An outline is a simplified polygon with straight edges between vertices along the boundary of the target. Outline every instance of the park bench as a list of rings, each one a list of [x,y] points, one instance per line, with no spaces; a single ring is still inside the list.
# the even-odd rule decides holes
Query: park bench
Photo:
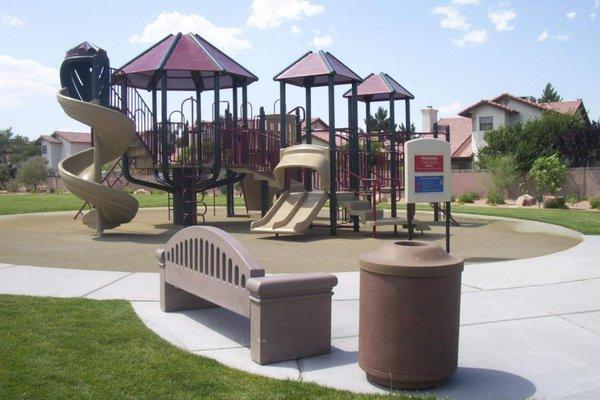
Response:
[[[156,250],[160,271],[160,304],[163,311],[168,312],[220,306],[250,320],[250,346],[252,359],[259,364],[263,364],[329,353],[331,346],[331,305],[332,289],[338,282],[334,275],[322,273],[311,273],[265,276],[265,270],[245,247],[231,235],[215,227],[203,226],[192,226],[177,232],[167,243],[165,249]]]

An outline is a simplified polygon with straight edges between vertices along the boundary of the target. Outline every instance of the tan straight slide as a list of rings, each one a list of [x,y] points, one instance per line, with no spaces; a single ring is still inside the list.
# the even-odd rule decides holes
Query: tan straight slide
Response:
[[[328,199],[328,193],[323,191],[317,192],[292,192],[285,191],[267,213],[264,217],[256,221],[251,224],[251,231],[256,232],[283,234],[295,234],[300,233],[308,228]]]
[[[138,207],[138,201],[132,196],[122,191],[94,182],[94,147],[64,158],[58,165],[59,172],[68,190],[78,197],[94,205],[101,213],[103,229],[110,229],[131,221],[137,213]],[[93,128],[96,143],[99,147],[102,165],[116,161],[127,149],[131,145],[137,142],[134,122],[123,114],[119,112],[92,102],[85,102],[69,97],[67,88],[63,88],[57,95],[58,102],[68,116]],[[83,224],[96,229],[96,210],[92,210],[83,217]]]

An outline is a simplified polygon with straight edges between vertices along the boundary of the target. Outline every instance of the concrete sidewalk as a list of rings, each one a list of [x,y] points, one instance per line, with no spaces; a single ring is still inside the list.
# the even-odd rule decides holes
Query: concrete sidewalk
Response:
[[[459,371],[446,384],[431,392],[442,397],[465,399],[580,398],[600,398],[600,236],[585,236],[582,243],[565,251],[531,259],[491,263],[466,265],[463,277]],[[221,308],[165,314],[159,310],[158,274],[59,269],[0,264],[0,293],[29,295],[102,299],[123,299],[131,301],[134,310],[148,327],[173,344],[200,355],[212,358],[226,365],[253,373],[279,378],[298,379],[336,388],[362,392],[385,393],[386,389],[369,383],[357,364],[358,334],[358,272],[338,273],[339,283],[334,290],[332,333],[333,351],[327,355],[262,366],[251,361],[249,353],[249,321]]]

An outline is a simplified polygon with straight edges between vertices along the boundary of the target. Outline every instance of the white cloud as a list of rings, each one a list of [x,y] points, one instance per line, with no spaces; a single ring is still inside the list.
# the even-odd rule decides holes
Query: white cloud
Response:
[[[453,39],[454,44],[460,47],[470,47],[478,45],[486,42],[489,38],[486,30],[482,29],[478,30],[471,31],[467,33],[462,37],[457,39]]]
[[[312,3],[308,0],[254,0],[251,5],[251,13],[246,22],[247,25],[261,30],[273,28],[281,25],[284,20],[298,20],[304,17],[310,17],[324,12],[325,8],[324,6]]]
[[[455,7],[449,6],[437,6],[431,11],[437,15],[442,15],[443,17],[440,22],[441,28],[451,29],[468,30],[470,24],[467,18],[460,14],[460,13]]]
[[[14,107],[33,100],[43,98],[50,98],[55,95],[59,88],[59,71],[55,68],[47,67],[35,61],[28,59],[20,59],[5,55],[0,55],[0,108]]]
[[[596,12],[594,12],[590,14],[590,18],[593,19],[597,18],[596,17]]]
[[[488,17],[494,25],[497,31],[511,31],[514,29],[514,25],[510,23],[517,17],[516,12],[512,10],[504,9],[505,10],[499,9],[489,13]]]
[[[198,34],[225,52],[230,54],[234,54],[242,50],[248,49],[252,48],[252,44],[247,40],[243,38],[241,29],[233,27],[217,27],[210,21],[202,16],[194,14],[185,15],[177,12],[162,12],[156,19],[145,26],[140,34],[136,34],[130,37],[129,41],[133,43],[153,43],[163,38],[169,34],[180,32],[185,33],[192,32]]]
[[[565,15],[567,19],[573,19],[577,16],[577,12],[573,11],[569,12],[568,11]]]
[[[560,42],[567,42],[573,40],[573,39],[572,35],[568,34],[550,34],[548,30],[549,29],[545,29],[538,35],[537,40],[539,42],[543,42],[548,40],[552,40]]]
[[[327,34],[328,35],[320,36],[315,36],[311,42],[310,45],[318,49],[322,49],[327,48],[331,46],[333,42],[333,40],[331,36]]]
[[[455,101],[450,103],[443,105],[438,108],[439,116],[442,117],[456,116],[458,112],[462,110],[462,107],[460,102],[459,101]]]
[[[480,5],[480,1],[478,0],[452,0],[452,4],[459,5],[457,6],[474,5]]]
[[[288,33],[294,37],[298,37],[302,35],[303,30],[299,26],[294,24],[294,25],[291,26],[288,32]]]
[[[572,40],[573,39],[571,35],[569,34],[555,34],[554,36],[553,34],[553,39],[557,41],[563,42],[567,42]]]
[[[12,15],[6,14],[2,14],[0,17],[0,24],[4,26],[20,26],[24,24],[24,21],[18,17]]]

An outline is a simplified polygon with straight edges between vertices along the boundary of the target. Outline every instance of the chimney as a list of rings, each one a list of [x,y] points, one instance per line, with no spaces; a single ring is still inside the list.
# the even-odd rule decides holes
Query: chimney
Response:
[[[433,107],[428,105],[426,109],[421,110],[422,114],[422,132],[432,132],[433,130],[434,123],[436,123],[438,119],[438,110],[431,108]]]

